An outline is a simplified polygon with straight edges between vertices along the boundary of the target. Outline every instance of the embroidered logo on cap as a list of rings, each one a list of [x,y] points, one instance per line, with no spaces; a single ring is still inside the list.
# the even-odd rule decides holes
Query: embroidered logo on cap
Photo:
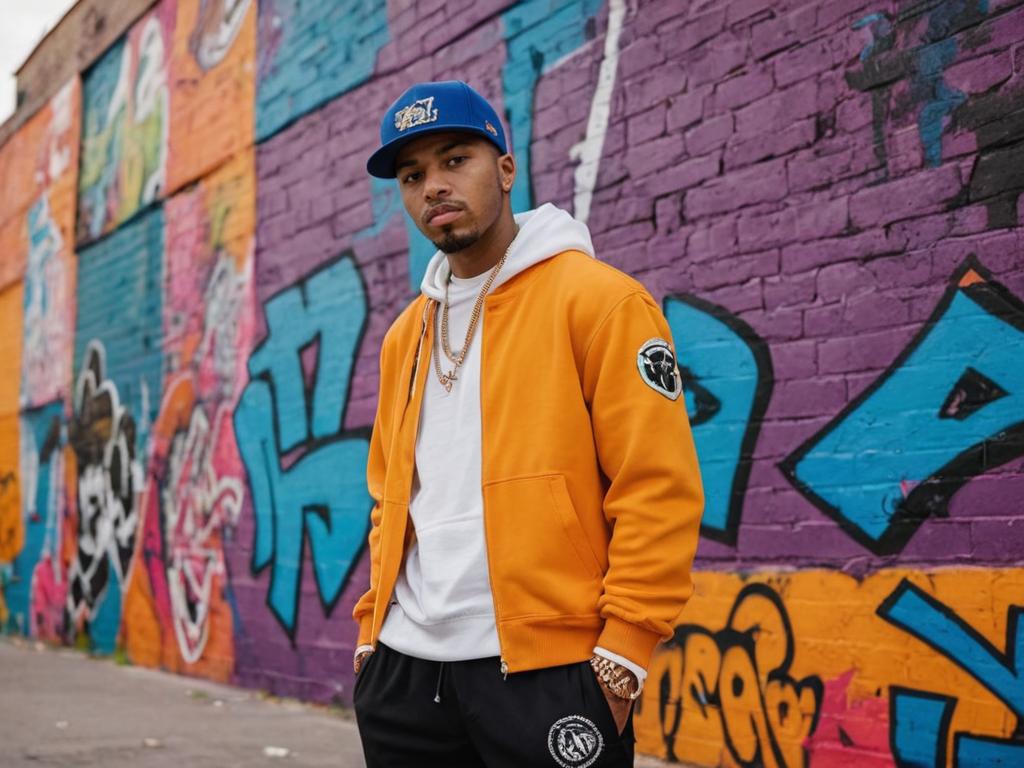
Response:
[[[555,722],[550,729],[548,739],[549,751],[556,764],[564,768],[586,768],[594,763],[600,755],[604,746],[602,733],[594,723],[581,715],[570,715]]]
[[[682,392],[682,384],[680,375],[676,365],[675,357],[670,344],[662,338],[653,338],[644,343],[637,354],[637,364],[640,375],[644,382],[653,389],[671,400],[676,400]]]
[[[395,112],[395,128],[401,132],[413,127],[437,121],[439,114],[437,109],[433,107],[434,97],[428,97],[418,100]]]
[[[489,121],[485,121],[485,129],[494,136],[498,136],[498,131]]]

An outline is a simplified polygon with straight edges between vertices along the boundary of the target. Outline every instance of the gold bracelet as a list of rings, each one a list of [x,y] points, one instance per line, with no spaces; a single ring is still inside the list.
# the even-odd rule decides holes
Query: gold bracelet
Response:
[[[602,656],[595,654],[590,661],[591,666],[599,680],[616,696],[623,699],[632,701],[638,698],[640,694],[640,687],[638,679],[629,669]]]

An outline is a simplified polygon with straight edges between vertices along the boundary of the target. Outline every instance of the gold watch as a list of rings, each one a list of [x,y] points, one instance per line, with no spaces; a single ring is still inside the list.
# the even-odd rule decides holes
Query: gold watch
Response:
[[[639,682],[635,674],[625,667],[599,655],[595,654],[590,661],[591,666],[595,674],[608,690],[616,696],[623,699],[632,701],[639,697],[641,690]]]

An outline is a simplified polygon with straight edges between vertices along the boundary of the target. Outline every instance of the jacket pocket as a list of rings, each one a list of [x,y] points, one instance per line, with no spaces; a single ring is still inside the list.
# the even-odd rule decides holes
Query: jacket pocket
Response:
[[[484,486],[485,518],[491,586],[499,619],[505,620],[534,615],[564,616],[597,613],[597,599],[601,595],[603,572],[574,510],[563,475],[549,474],[501,481]]]

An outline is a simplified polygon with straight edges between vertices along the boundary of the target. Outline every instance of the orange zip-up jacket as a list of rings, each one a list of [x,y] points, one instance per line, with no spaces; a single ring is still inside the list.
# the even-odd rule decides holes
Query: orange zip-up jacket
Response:
[[[530,267],[497,288],[485,299],[481,367],[482,488],[485,534],[502,669],[510,673],[586,660],[597,645],[647,668],[656,643],[668,638],[692,590],[691,571],[704,503],[699,469],[683,396],[672,399],[651,386],[641,374],[637,355],[650,339],[671,340],[668,325],[655,301],[638,281],[580,251],[566,251]],[[418,423],[427,376],[434,375],[432,356],[436,302],[421,295],[399,316],[386,335],[381,350],[379,403],[370,446],[367,483],[375,503],[370,536],[371,586],[355,605],[353,616],[359,623],[359,644],[375,645],[413,532],[408,515]]]

